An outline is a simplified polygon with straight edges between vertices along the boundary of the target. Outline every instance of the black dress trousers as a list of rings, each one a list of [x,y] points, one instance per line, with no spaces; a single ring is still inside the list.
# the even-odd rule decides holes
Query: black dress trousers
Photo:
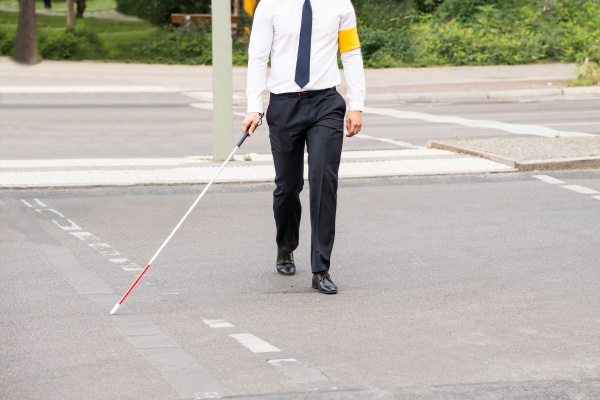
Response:
[[[299,228],[302,210],[299,195],[303,188],[304,149],[306,144],[309,165],[308,178],[310,194],[311,240],[311,268],[313,273],[327,271],[329,267],[335,235],[335,225],[337,201],[338,174],[343,142],[343,124],[346,108],[345,99],[333,88],[319,91],[283,94],[271,94],[266,118],[269,126],[270,140],[276,174],[273,206],[276,225],[276,241],[279,249],[291,252],[297,248],[299,241]]]

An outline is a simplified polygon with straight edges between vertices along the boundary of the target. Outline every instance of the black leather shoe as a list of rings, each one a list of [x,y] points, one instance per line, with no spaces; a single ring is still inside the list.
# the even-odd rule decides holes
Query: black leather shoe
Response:
[[[320,293],[329,294],[337,294],[337,287],[331,280],[330,276],[328,272],[313,273],[312,286],[313,288],[318,290]]]
[[[278,273],[282,275],[289,276],[294,275],[296,271],[296,267],[295,266],[292,252],[286,252],[278,249],[278,252],[276,266]]]

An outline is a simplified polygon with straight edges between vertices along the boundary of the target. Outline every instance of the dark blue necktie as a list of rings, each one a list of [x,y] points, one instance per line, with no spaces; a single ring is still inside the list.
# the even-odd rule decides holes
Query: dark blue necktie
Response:
[[[301,25],[299,45],[296,67],[295,78],[295,82],[302,88],[308,84],[310,77],[310,59],[311,47],[312,25],[312,9],[310,0],[305,0],[303,7]]]

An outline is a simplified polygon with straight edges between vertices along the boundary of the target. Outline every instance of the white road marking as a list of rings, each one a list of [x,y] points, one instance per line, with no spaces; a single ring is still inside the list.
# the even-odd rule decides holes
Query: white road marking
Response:
[[[60,168],[83,167],[123,167],[146,166],[175,166],[198,163],[205,163],[210,161],[203,156],[190,156],[178,158],[116,158],[112,159],[106,158],[74,159],[62,159],[4,160],[0,160],[0,168],[4,169],[15,168],[23,169],[34,168]],[[35,207],[24,200],[20,200],[30,207]],[[38,199],[33,199],[38,201],[41,206],[46,207]]]
[[[251,334],[234,334],[228,335],[235,339],[241,344],[247,348],[254,353],[280,352],[281,350],[257,337]]]
[[[224,320],[220,319],[213,320],[203,319],[203,322],[212,328],[229,328],[234,327],[234,325]]]
[[[68,220],[65,221],[68,222],[68,225],[62,225],[57,221],[55,220],[51,221],[57,225],[57,226],[63,230],[68,231],[77,230],[81,230],[82,228],[80,227],[71,220],[66,219]]]
[[[581,122],[579,123],[556,123],[548,124],[548,126],[583,126],[600,125],[600,122]]]
[[[100,239],[91,233],[89,232],[70,232],[70,234],[76,237],[82,241],[99,241]]]
[[[198,108],[211,111],[213,110],[213,104],[211,103],[190,103],[190,106],[197,108]],[[246,117],[244,116],[248,115],[245,113],[237,112],[233,112],[233,115]]]
[[[91,159],[21,160],[0,160],[0,169],[69,168],[136,167],[155,167],[188,166],[193,167],[212,162],[212,155],[199,155],[176,158],[130,158],[108,159],[103,158]],[[360,133],[357,137],[374,140],[411,148],[383,150],[347,151],[342,152],[342,159],[366,158],[375,159],[389,157],[416,156],[430,156],[452,154],[452,152],[436,149],[429,149],[425,147],[413,146],[408,143],[382,138],[375,138]],[[243,161],[247,155],[254,161],[272,161],[272,155],[268,153],[259,154],[254,153],[236,155],[235,160]],[[30,200],[20,199],[24,204],[31,208],[47,206],[36,199]]]
[[[222,398],[220,394],[217,392],[205,392],[201,393],[195,393],[193,394],[193,398],[194,400],[211,399],[217,399]]]
[[[118,258],[116,259],[109,259],[109,261],[116,264],[120,264],[119,267],[121,267],[124,271],[128,272],[133,271],[140,271],[144,269],[137,264],[132,262],[127,258]]]
[[[24,199],[21,199],[22,202],[28,207],[32,208],[40,206],[41,207],[48,207],[38,199],[36,198],[29,200],[32,202],[30,203]]]
[[[181,92],[181,88],[155,86],[0,86],[0,93],[7,94],[32,94],[71,93],[168,93]]]
[[[600,196],[591,196],[594,198],[600,200]]]
[[[96,244],[89,244],[87,245],[91,247],[98,251],[100,254],[109,256],[115,255],[119,255],[120,253],[113,248],[113,247],[106,243],[98,243]]]
[[[596,194],[600,193],[598,191],[581,186],[577,185],[566,185],[560,187],[582,194]]]
[[[55,214],[62,218],[64,218],[66,217],[57,211],[53,209],[49,208],[45,208],[43,209],[35,209],[35,211],[41,214],[43,214],[46,212],[54,213]]]
[[[564,184],[565,182],[555,178],[545,175],[532,175],[532,177],[540,180],[547,183],[552,184]]]
[[[268,362],[272,365],[282,365],[282,363],[298,363],[298,360],[294,358],[290,358],[286,359],[280,359],[268,360]]]
[[[412,144],[407,142],[392,140],[394,139],[382,138],[378,138],[362,133],[360,133],[354,136],[354,137],[362,139],[368,139],[373,140],[404,147],[416,147]]]
[[[482,128],[494,129],[517,134],[530,135],[546,137],[570,137],[597,136],[590,133],[561,131],[538,125],[527,125],[513,124],[489,120],[473,120],[460,117],[450,116],[443,116],[411,111],[405,111],[381,108],[366,107],[364,112],[374,114],[392,117],[400,119],[415,119],[435,123],[439,123],[456,124],[464,126]]]

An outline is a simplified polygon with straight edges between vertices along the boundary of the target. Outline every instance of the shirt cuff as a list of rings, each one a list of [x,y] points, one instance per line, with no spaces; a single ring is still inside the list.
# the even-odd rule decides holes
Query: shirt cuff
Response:
[[[349,111],[364,111],[364,101],[350,99],[348,100],[349,106]]]
[[[250,102],[249,100],[247,108],[247,113],[257,112],[262,114],[264,112],[263,110],[263,106],[262,101],[258,102]]]

